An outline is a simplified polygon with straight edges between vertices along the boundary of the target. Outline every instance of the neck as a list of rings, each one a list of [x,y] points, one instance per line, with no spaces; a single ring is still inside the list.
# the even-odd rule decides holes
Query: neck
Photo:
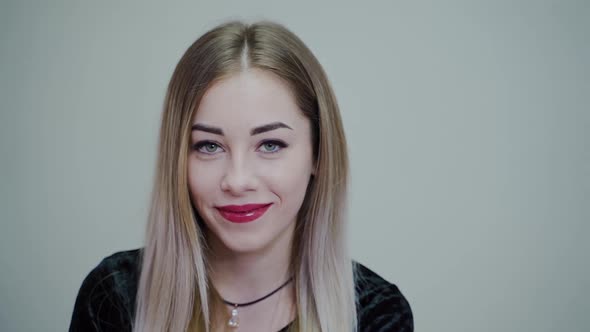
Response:
[[[281,285],[291,277],[290,262],[293,232],[288,230],[280,237],[267,246],[253,252],[234,252],[229,250],[214,237],[210,238],[211,255],[209,260],[212,283],[223,299],[231,302],[242,303],[255,300],[266,295]]]

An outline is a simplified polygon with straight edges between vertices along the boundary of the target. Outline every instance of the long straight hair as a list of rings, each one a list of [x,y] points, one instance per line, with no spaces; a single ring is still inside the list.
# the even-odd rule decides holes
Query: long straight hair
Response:
[[[171,78],[165,99],[160,132],[157,164],[146,233],[146,242],[141,254],[141,270],[136,303],[134,331],[207,331],[218,330],[214,303],[218,300],[209,280],[208,258],[203,223],[190,200],[187,171],[191,121],[206,90],[217,82],[239,72],[253,68],[265,70],[276,75],[288,84],[299,108],[311,123],[315,173],[308,185],[307,192],[297,217],[290,263],[294,273],[297,317],[291,331],[357,331],[357,319],[353,264],[348,252],[346,225],[347,191],[349,171],[346,142],[337,101],[323,68],[312,53],[298,37],[282,25],[267,21],[250,24],[232,21],[213,28],[193,43],[181,58]]]

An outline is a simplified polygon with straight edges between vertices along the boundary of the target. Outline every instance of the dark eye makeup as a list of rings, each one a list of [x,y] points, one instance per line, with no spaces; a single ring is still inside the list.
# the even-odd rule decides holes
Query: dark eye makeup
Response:
[[[280,151],[288,146],[285,142],[278,140],[266,140],[261,143],[259,147],[260,148],[264,147],[267,148],[271,145],[271,148],[266,150],[262,152],[267,153],[275,153]],[[272,147],[275,147],[274,150]]]
[[[208,140],[202,140],[204,141],[199,141],[192,145],[192,150],[202,153],[207,154],[216,154],[219,149],[223,150],[220,144],[214,141]],[[288,147],[288,144],[280,140],[272,139],[268,139],[270,140],[265,140],[260,143],[257,150],[264,148],[266,150],[261,152],[268,154],[277,153],[283,149]]]

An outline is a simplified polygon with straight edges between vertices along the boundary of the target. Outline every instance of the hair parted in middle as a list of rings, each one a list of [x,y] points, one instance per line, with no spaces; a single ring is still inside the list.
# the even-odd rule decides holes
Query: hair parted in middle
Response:
[[[310,120],[315,173],[310,180],[304,200],[297,217],[291,259],[296,297],[297,317],[291,331],[357,331],[357,322],[353,264],[348,251],[346,226],[347,194],[349,171],[346,141],[338,105],[325,71],[310,50],[296,35],[278,23],[263,21],[250,24],[232,21],[220,25],[207,32],[190,46],[177,64],[167,89],[161,123],[156,170],[147,227],[145,247],[142,251],[142,265],[136,303],[134,331],[211,331],[222,327],[214,326],[216,306],[220,303],[220,298],[213,290],[209,279],[207,245],[202,222],[190,199],[187,176],[187,160],[190,149],[191,122],[205,92],[215,83],[248,69],[260,69],[274,74],[286,83],[303,115]]]

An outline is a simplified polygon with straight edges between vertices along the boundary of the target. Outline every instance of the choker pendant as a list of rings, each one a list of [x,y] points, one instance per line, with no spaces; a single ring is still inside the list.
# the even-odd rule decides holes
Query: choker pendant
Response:
[[[287,285],[287,284],[293,280],[293,276],[286,281],[286,282],[276,289],[270,293],[256,300],[250,302],[244,303],[234,303],[226,300],[222,298],[222,300],[225,304],[233,306],[233,308],[231,312],[231,316],[228,322],[228,326],[236,329],[239,325],[238,311],[238,307],[243,307],[255,304],[271,296]]]
[[[233,308],[231,312],[231,316],[228,322],[228,326],[233,328],[237,328],[239,326],[238,309],[237,311],[238,305],[236,304],[234,308]]]

